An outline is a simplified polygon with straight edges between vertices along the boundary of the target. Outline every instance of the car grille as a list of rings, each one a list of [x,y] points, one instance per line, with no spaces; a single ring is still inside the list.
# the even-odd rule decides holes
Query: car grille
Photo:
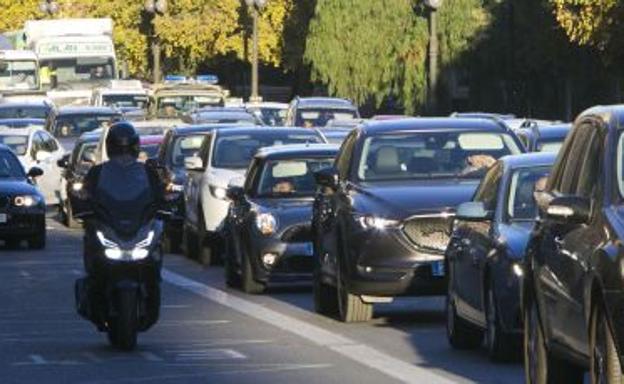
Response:
[[[403,230],[407,238],[417,247],[441,253],[445,251],[449,241],[452,218],[446,217],[419,217],[409,219],[404,223]]]
[[[9,205],[10,201],[10,197],[8,196],[0,196],[0,208],[5,208]]]
[[[312,239],[311,226],[308,224],[297,224],[299,225],[294,225],[285,230],[281,237],[282,242],[293,243],[309,242],[313,240]]]

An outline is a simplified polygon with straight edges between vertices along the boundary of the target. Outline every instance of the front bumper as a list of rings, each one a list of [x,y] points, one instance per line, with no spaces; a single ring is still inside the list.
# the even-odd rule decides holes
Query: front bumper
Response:
[[[6,222],[0,222],[0,238],[5,239],[15,236],[30,236],[38,234],[45,230],[45,210],[42,208],[31,208],[27,210],[24,209],[4,211],[0,211],[0,216],[3,217],[6,215]]]
[[[443,295],[446,291],[446,278],[444,274],[444,251],[418,249],[405,235],[399,227],[381,230],[355,230],[350,239],[349,259],[344,283],[349,291],[354,294],[375,296],[426,295]]]

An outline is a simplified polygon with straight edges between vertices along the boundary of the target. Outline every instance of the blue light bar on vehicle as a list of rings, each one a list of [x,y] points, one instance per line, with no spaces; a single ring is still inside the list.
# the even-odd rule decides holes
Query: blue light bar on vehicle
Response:
[[[182,75],[166,75],[164,79],[165,83],[182,83],[187,82],[187,77]]]
[[[213,74],[208,74],[204,75],[200,75],[196,76],[196,81],[199,83],[215,85],[218,84],[219,80],[218,76]]]

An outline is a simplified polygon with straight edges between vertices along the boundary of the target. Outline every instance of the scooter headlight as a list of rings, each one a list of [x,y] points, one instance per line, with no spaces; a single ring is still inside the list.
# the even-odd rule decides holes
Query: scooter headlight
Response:
[[[123,260],[132,261],[146,259],[149,255],[149,248],[153,241],[155,235],[154,231],[150,231],[145,239],[137,243],[134,249],[128,249],[130,250],[123,249],[115,242],[106,238],[102,232],[97,231],[96,234],[100,242],[104,248],[104,253],[107,258],[113,260]]]

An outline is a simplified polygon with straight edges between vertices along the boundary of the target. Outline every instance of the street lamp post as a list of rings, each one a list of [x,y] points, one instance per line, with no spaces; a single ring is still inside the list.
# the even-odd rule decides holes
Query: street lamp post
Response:
[[[428,60],[429,64],[428,69],[428,93],[427,91],[428,99],[428,108],[431,112],[435,112],[437,107],[437,99],[436,95],[438,75],[438,66],[439,46],[437,32],[437,12],[442,5],[443,0],[424,0],[426,6],[430,8],[429,19],[429,39]]]
[[[167,0],[145,0],[144,9],[150,16],[151,20],[151,47],[153,59],[153,82],[156,84],[160,82],[161,66],[161,48],[157,37],[155,33],[155,28],[153,22],[156,15],[164,15],[167,9]]]
[[[59,11],[59,6],[57,2],[53,0],[44,0],[39,4],[39,8],[41,12],[47,14],[48,16],[52,16]]]
[[[258,88],[259,88],[258,57],[258,26],[259,12],[265,7],[268,0],[245,0],[247,5],[252,11],[253,24],[252,63],[251,86],[251,92],[250,101],[252,102],[260,100]]]

